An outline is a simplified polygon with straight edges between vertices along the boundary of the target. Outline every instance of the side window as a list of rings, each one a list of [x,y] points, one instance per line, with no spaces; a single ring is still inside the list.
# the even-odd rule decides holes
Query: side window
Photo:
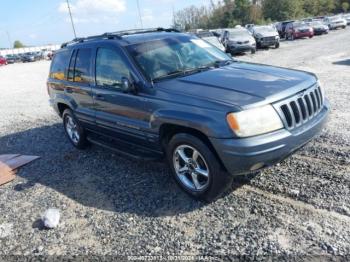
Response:
[[[104,48],[100,48],[97,50],[96,63],[96,84],[100,86],[108,86],[117,88],[121,88],[121,78],[124,77],[129,78],[130,72],[128,67],[122,59],[118,52],[114,50]]]
[[[77,54],[76,50],[74,50],[72,55],[71,58],[69,65],[68,72],[68,81],[73,81],[74,77],[74,69],[76,58],[76,52]]]
[[[90,76],[91,68],[91,56],[92,52],[91,49],[86,48],[82,48],[77,51],[77,54],[75,62],[74,78],[74,82],[87,83],[91,82],[91,74]]]
[[[68,50],[64,50],[66,51],[61,51],[56,53],[54,56],[51,67],[50,74],[50,78],[53,78],[59,80],[65,80],[66,78],[66,70],[68,66],[70,55],[71,52]]]

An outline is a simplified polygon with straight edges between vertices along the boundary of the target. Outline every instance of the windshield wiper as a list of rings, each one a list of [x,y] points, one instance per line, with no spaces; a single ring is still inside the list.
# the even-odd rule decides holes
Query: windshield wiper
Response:
[[[169,72],[164,75],[157,77],[152,79],[152,81],[157,82],[157,81],[165,79],[170,77],[174,77],[180,75],[184,75],[185,73],[185,71],[183,70],[176,70]]]

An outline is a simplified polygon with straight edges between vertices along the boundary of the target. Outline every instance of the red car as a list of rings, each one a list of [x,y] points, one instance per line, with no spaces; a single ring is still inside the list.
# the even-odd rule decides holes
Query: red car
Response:
[[[5,58],[1,56],[0,57],[0,66],[3,65],[7,65],[7,61],[6,58]]]
[[[292,22],[288,24],[287,25],[285,30],[286,38],[287,39],[293,40],[299,38],[307,37],[312,38],[314,35],[314,31],[312,27],[303,22],[295,21],[297,22]]]

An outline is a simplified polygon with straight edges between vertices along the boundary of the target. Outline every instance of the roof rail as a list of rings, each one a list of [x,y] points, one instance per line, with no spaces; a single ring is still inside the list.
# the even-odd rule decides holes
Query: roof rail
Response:
[[[76,38],[71,41],[62,44],[60,48],[64,48],[68,46],[73,44],[80,43],[93,40],[102,39],[122,39],[122,36],[138,34],[156,32],[181,32],[176,29],[172,28],[167,28],[167,29],[159,27],[158,28],[138,29],[127,30],[114,32],[107,32],[103,34],[99,35],[92,36],[86,37]]]

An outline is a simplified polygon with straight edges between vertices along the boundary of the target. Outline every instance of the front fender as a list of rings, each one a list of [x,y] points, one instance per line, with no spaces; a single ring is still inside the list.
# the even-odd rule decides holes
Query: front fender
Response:
[[[204,134],[208,137],[221,138],[226,138],[233,137],[233,134],[228,125],[226,121],[226,116],[224,112],[211,111],[211,112],[206,114],[202,112],[188,112],[176,110],[161,110],[154,113],[151,117],[150,124],[152,129],[159,132],[160,128],[163,124],[171,124],[181,126],[188,128],[194,129]]]

